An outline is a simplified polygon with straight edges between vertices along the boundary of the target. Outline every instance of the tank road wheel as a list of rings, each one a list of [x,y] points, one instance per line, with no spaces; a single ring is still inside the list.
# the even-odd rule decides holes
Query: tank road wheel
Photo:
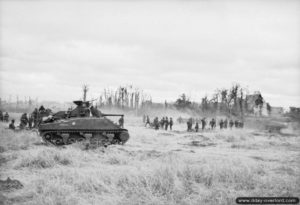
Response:
[[[42,136],[42,140],[46,143],[51,143],[52,144],[51,140],[52,136],[52,134],[50,133],[43,133]]]
[[[54,145],[59,146],[64,145],[63,138],[61,136],[55,135],[54,135],[51,140]]]
[[[78,138],[77,137],[77,142],[81,142],[85,141],[85,138],[81,136]]]
[[[74,134],[70,136],[67,140],[68,145],[69,144],[72,144],[77,142],[81,142],[85,140],[86,139],[82,136],[78,134]]]
[[[49,141],[50,139],[51,141],[51,135],[52,134],[48,133],[44,135],[45,140]]]
[[[90,143],[98,147],[104,146],[105,147],[109,145],[110,144],[109,141],[108,137],[105,134],[101,133],[94,133],[92,137],[90,139]]]
[[[51,135],[50,134],[47,134],[43,137],[47,140],[50,140],[51,139]]]
[[[127,131],[123,131],[119,134],[119,138],[120,142],[119,143],[123,145],[124,144],[128,141],[129,137],[129,133]]]
[[[67,143],[70,144],[76,143],[76,138],[72,136],[67,139]]]

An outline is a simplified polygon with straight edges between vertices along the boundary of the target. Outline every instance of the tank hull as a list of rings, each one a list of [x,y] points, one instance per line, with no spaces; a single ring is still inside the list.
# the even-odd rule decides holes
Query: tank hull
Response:
[[[82,117],[75,118],[63,119],[56,121],[48,123],[43,123],[39,125],[39,132],[45,142],[53,144],[58,146],[63,145],[71,144],[75,142],[83,141],[87,141],[94,144],[95,143],[105,146],[112,144],[124,144],[129,138],[128,130],[122,128],[108,119],[104,117],[99,118],[95,117],[88,117],[90,118]]]

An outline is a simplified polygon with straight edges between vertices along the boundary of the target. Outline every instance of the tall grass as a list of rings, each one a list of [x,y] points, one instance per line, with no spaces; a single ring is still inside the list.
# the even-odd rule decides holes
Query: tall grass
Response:
[[[262,167],[241,162],[229,160],[225,161],[224,165],[215,164],[208,161],[204,164],[188,164],[185,159],[179,159],[177,155],[177,161],[172,161],[168,164],[164,163],[165,158],[159,158],[153,163],[151,167],[144,167],[140,169],[131,166],[125,167],[117,167],[103,166],[102,169],[96,169],[72,167],[66,167],[62,169],[57,168],[44,170],[42,176],[31,184],[36,194],[34,198],[34,203],[49,204],[81,204],[84,202],[86,204],[200,204],[234,204],[234,200],[236,196],[250,196],[254,193],[261,197],[261,193],[276,193],[285,196],[293,195],[296,190],[296,184],[293,180],[279,179],[273,177],[267,176]],[[276,184],[270,182],[276,180]]]
[[[7,128],[4,124],[0,124],[0,152],[3,152],[9,150],[14,150],[27,149],[31,146],[32,146],[36,143],[41,143],[41,139],[38,135],[37,132],[25,130],[23,131],[14,131],[7,129]]]
[[[61,152],[58,150],[54,148],[44,148],[43,150],[39,149],[36,150],[31,152],[27,152],[26,155],[21,155],[17,160],[14,167],[16,169],[25,168],[23,167],[32,168],[49,168],[53,167],[57,165],[68,165],[72,163],[72,157],[70,157],[70,153],[65,152]]]
[[[58,204],[71,205],[91,204],[132,205],[144,204],[149,205],[159,204],[164,205],[170,204],[187,205],[205,204],[212,205],[235,204],[235,198],[241,196],[300,196],[299,165],[296,159],[297,152],[293,151],[289,152],[285,147],[298,146],[300,142],[295,139],[278,138],[274,139],[259,135],[255,136],[244,130],[201,133],[202,137],[191,132],[187,138],[186,134],[162,135],[152,130],[135,127],[130,142],[124,146],[113,146],[89,150],[85,150],[78,144],[60,148],[37,144],[39,138],[30,132],[14,133],[6,130],[1,132],[7,134],[1,139],[3,150],[2,154],[7,161],[0,169],[2,178],[10,177],[19,179],[24,185],[23,189],[13,193],[7,193],[8,203],[19,204],[45,204],[54,205]],[[174,140],[181,142],[196,140],[210,141],[216,143],[217,147],[192,147],[178,145]],[[173,146],[180,146],[180,150],[175,152]],[[272,146],[270,142],[276,143]],[[188,151],[193,148],[193,152]]]

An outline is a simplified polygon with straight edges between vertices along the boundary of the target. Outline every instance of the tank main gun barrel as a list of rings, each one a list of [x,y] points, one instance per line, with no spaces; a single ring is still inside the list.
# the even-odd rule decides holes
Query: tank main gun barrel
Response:
[[[100,115],[105,117],[106,116],[124,116],[124,114],[102,114]]]

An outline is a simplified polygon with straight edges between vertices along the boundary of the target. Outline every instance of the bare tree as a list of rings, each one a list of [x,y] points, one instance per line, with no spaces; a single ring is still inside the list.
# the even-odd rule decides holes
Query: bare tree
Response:
[[[135,97],[135,109],[137,110],[139,106],[140,94],[140,92],[137,88],[135,91],[135,95],[134,93]]]
[[[83,101],[87,101],[86,100],[87,91],[89,90],[88,85],[84,84],[86,85],[83,85]]]
[[[218,92],[220,92],[221,100],[221,111],[226,112],[228,111],[227,103],[228,99],[227,100],[228,94],[228,90],[226,89],[222,89]]]
[[[201,105],[202,112],[208,111],[209,107],[209,101],[207,96],[206,96],[202,98]]]
[[[130,95],[130,108],[133,109],[134,107],[134,93],[133,91]]]
[[[237,106],[238,102],[237,101],[238,97],[238,93],[240,86],[239,84],[233,84],[229,92],[228,100],[228,104],[230,115],[232,112],[232,111],[236,112],[237,110]]]
[[[30,96],[29,98],[28,105],[31,106],[32,106],[33,102]]]
[[[244,89],[242,88],[240,88],[239,93],[240,91],[239,104],[241,115],[242,121],[244,118],[244,110],[243,106],[244,98]]]
[[[219,104],[219,100],[220,94],[218,90],[216,90],[211,99],[210,102],[212,105],[213,111],[218,111]]]
[[[123,109],[126,108],[134,109],[138,109],[140,104],[144,104],[143,103],[148,97],[147,95],[143,93],[143,91],[137,88],[133,88],[133,86],[131,85],[128,85],[124,86],[120,86],[116,89],[115,90],[105,89],[101,96],[103,96],[102,100],[102,104],[105,105],[118,107]]]
[[[262,109],[264,102],[264,100],[261,94],[259,92],[257,99],[255,101],[255,105],[258,107],[259,111],[259,116],[263,115],[262,114]]]

